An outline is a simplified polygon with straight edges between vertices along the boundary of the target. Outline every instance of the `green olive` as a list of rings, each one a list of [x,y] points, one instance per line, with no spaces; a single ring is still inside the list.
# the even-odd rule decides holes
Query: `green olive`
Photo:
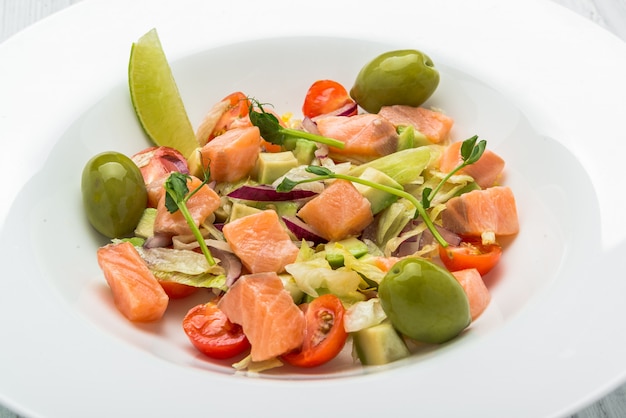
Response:
[[[416,50],[397,50],[381,54],[363,67],[357,76],[355,83],[350,91],[350,95],[360,107],[370,113],[377,113],[382,106],[397,105],[405,105],[417,107],[423,104],[434,92],[438,86],[440,78],[438,70],[434,66],[433,61],[425,54]]]
[[[117,152],[104,152],[90,159],[83,170],[81,185],[83,205],[90,223],[97,231],[110,238],[123,237],[131,234],[138,223],[147,204],[147,191],[141,172],[137,166],[129,157]]]
[[[470,324],[471,318],[468,299],[462,287],[452,274],[443,268],[427,260],[415,257],[403,259],[394,265],[382,280],[379,286],[379,296],[383,309],[394,327],[400,332],[410,338],[421,342],[438,344],[452,339]]]

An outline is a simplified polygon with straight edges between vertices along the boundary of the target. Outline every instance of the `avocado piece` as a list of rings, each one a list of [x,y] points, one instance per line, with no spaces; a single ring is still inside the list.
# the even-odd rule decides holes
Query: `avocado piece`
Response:
[[[154,225],[156,217],[157,212],[157,208],[146,208],[143,213],[134,231],[136,236],[143,238],[148,238],[154,236]]]
[[[232,221],[256,213],[261,212],[261,210],[257,208],[246,205],[242,203],[237,202],[233,202],[230,214],[229,221]]]
[[[388,207],[398,199],[396,195],[358,183],[354,183],[355,186],[360,193],[370,202],[372,213],[375,215]],[[358,176],[360,179],[367,180],[371,182],[401,190],[404,188],[395,180],[381,171],[371,167],[368,167]]]
[[[410,351],[404,341],[389,321],[385,321],[380,324],[357,331],[352,334],[355,351],[363,365],[382,365],[410,356]]]
[[[291,201],[278,201],[274,202],[254,202],[252,206],[260,210],[274,210],[280,217],[285,216],[295,216],[297,212],[300,207],[299,203]]]
[[[344,257],[342,251],[347,251],[355,257],[358,258],[368,253],[367,245],[356,237],[346,238],[346,239],[325,244],[325,257],[333,269],[341,267],[344,265]]]
[[[284,152],[270,153],[260,153],[256,165],[257,181],[262,184],[270,184],[293,168],[297,167],[299,164],[298,160],[291,151],[282,151]]]
[[[421,146],[430,145],[431,143],[424,134],[417,130],[415,128],[413,125],[402,125],[398,126],[396,130],[398,134],[398,145],[397,150],[399,151],[407,149]]]
[[[317,146],[315,142],[306,140],[298,140],[292,152],[298,161],[299,165],[310,165],[315,157],[315,151],[317,150]]]
[[[337,297],[346,305],[351,305],[357,302],[364,301],[365,297],[362,292],[356,291],[351,291],[347,293]],[[322,287],[320,288],[316,288],[315,291],[318,296],[309,295],[305,293],[301,303],[308,303],[312,302],[315,298],[325,294],[332,293],[328,288]]]

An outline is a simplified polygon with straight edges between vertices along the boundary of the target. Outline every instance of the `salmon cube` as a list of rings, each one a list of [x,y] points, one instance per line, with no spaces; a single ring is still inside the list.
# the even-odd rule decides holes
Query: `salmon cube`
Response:
[[[389,121],[374,114],[363,114],[354,116],[329,116],[321,118],[316,121],[317,127],[321,135],[342,141],[346,146],[342,149],[331,147],[330,151],[331,155],[339,159],[347,159],[359,162],[366,162],[397,151],[398,145],[398,135],[395,128]]]
[[[180,210],[173,213],[169,212],[165,205],[166,193],[163,192],[157,205],[157,213],[155,218],[154,229],[155,234],[159,234],[172,236],[183,235],[188,235],[192,233],[191,229]],[[219,208],[221,202],[218,194],[211,188],[205,184],[185,203],[197,227],[210,215]],[[187,182],[187,186],[190,192],[199,187],[202,181],[191,175]]]
[[[475,190],[450,199],[446,204],[446,208],[441,215],[443,227],[459,235],[479,237],[486,233],[492,233],[498,236],[514,235],[520,231],[515,199],[512,190],[504,185],[481,190]]]
[[[411,125],[422,134],[432,143],[440,143],[447,139],[454,123],[453,119],[446,115],[440,112],[421,107],[415,107],[404,105],[395,105],[391,106],[383,106],[378,114],[391,122],[394,126],[407,126]]]
[[[344,180],[335,180],[317,196],[308,202],[298,211],[298,215],[322,237],[330,241],[339,240],[352,236],[356,236],[373,221],[373,216],[370,203],[356,188],[351,182]]]
[[[486,188],[494,186],[499,178],[505,166],[505,161],[493,151],[486,149],[478,160],[474,163],[465,167],[457,172],[459,174],[465,174],[471,176],[478,185],[482,188]],[[455,142],[446,148],[440,157],[439,168],[441,172],[446,173],[450,172],[462,163],[461,148],[463,142]]]
[[[259,129],[254,125],[249,127],[233,128],[218,136],[213,139],[200,149],[203,165],[210,169],[210,178],[217,182],[235,182],[248,177],[255,167],[256,161],[261,149],[261,138]]]
[[[119,311],[127,318],[132,321],[143,322],[158,320],[162,317],[169,303],[169,298],[158,281],[154,276],[132,244],[128,242],[123,242],[118,244],[110,244],[98,249],[97,254],[98,263],[113,294],[114,302]]]
[[[304,338],[305,322],[304,313],[293,301],[291,296],[276,273],[267,272],[247,275],[240,277],[218,303],[218,308],[222,310],[231,322],[241,325],[243,330],[251,345],[251,357],[253,361],[264,361],[301,347]]]
[[[472,321],[476,320],[484,311],[490,303],[491,297],[490,293],[477,269],[466,269],[452,272],[452,274],[462,286],[469,300],[470,310]]]
[[[272,272],[283,273],[285,265],[293,263],[296,259],[299,249],[293,242],[283,225],[280,221],[276,212],[272,210],[266,210],[239,218],[224,225],[223,232],[226,239],[233,251],[241,260],[250,273]]]

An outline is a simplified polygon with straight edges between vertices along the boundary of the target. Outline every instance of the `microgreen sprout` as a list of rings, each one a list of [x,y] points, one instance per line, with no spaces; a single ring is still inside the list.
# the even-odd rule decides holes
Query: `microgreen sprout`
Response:
[[[292,138],[302,139],[312,141],[341,149],[345,147],[344,142],[334,139],[300,130],[285,127],[281,126],[277,117],[273,114],[265,111],[261,103],[254,99],[250,99],[249,114],[251,123],[259,128],[261,136],[264,140],[277,145],[284,145],[287,139]]]
[[[196,239],[209,265],[212,266],[216,264],[197,225],[196,225],[188,208],[186,202],[208,182],[209,178],[208,172],[205,171],[203,182],[197,188],[190,192],[187,185],[190,175],[177,172],[172,172],[167,179],[165,183],[166,196],[165,205],[168,211],[172,214],[179,210],[182,214]]]
[[[427,227],[441,246],[446,247],[449,245],[436,228],[422,204],[411,194],[403,190],[391,187],[350,175],[335,173],[325,167],[317,166],[307,166],[306,171],[316,175],[317,177],[296,181],[286,178],[277,186],[277,191],[286,192],[290,191],[299,184],[329,179],[341,179],[360,184],[380,190],[408,200],[415,206],[416,210],[414,218],[421,216]]]
[[[422,195],[422,205],[425,209],[429,208],[431,203],[435,196],[442,187],[452,176],[465,167],[474,163],[477,162],[484,152],[486,147],[486,140],[480,140],[477,144],[478,136],[474,134],[474,136],[463,141],[460,151],[461,154],[462,162],[445,176],[439,183],[433,191],[429,188],[425,188]]]

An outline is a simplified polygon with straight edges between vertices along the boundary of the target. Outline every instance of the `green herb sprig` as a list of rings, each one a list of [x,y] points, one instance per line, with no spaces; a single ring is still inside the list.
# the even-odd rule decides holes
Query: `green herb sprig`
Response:
[[[474,136],[463,141],[460,151],[462,160],[462,162],[445,176],[439,183],[433,191],[429,188],[424,188],[422,195],[422,205],[425,209],[429,208],[431,203],[435,196],[443,186],[452,176],[465,167],[474,163],[477,162],[484,152],[486,148],[486,140],[480,140],[477,144],[478,136],[474,134]]]
[[[261,103],[254,99],[250,99],[249,114],[251,123],[259,128],[260,133],[264,140],[277,145],[285,145],[286,141],[291,138],[297,138],[316,142],[337,148],[343,149],[345,146],[344,142],[335,139],[322,136],[299,130],[288,128],[281,126],[278,119],[274,114],[266,112]]]
[[[216,264],[215,260],[212,256],[200,231],[198,226],[196,225],[186,204],[187,201],[207,183],[209,178],[208,173],[205,172],[204,180],[197,188],[190,192],[187,185],[190,175],[177,172],[172,172],[168,177],[165,183],[166,196],[165,205],[168,211],[172,214],[179,210],[182,214],[196,239],[209,265],[212,266]]]
[[[290,191],[299,184],[329,179],[341,179],[371,187],[394,195],[409,200],[415,206],[416,210],[414,218],[421,216],[427,227],[441,246],[446,247],[449,245],[436,228],[422,204],[411,194],[403,190],[387,186],[357,177],[343,174],[335,173],[325,167],[315,166],[307,166],[306,171],[316,175],[317,177],[296,181],[286,178],[277,186],[277,191],[286,192]]]

